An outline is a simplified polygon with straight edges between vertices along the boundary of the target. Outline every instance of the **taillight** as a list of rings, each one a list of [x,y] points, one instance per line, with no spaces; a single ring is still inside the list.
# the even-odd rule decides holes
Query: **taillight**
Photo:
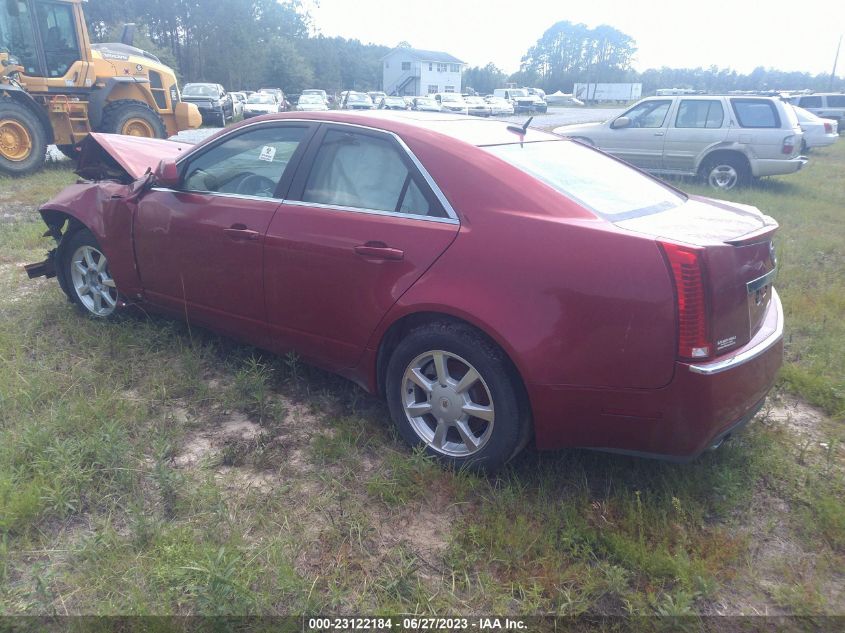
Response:
[[[678,356],[684,359],[699,360],[709,357],[711,353],[711,343],[708,337],[708,326],[704,284],[703,263],[701,257],[702,249],[668,242],[660,242],[669,264],[676,288],[679,335],[678,342]]]
[[[824,129],[826,134],[829,134],[833,132],[833,128],[831,123],[827,122],[824,122]]]
[[[789,155],[793,153],[795,147],[794,143],[795,139],[795,135],[790,135],[785,137],[783,141],[782,150],[782,154]]]

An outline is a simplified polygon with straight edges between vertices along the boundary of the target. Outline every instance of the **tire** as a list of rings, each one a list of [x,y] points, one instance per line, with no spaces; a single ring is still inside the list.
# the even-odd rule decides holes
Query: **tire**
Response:
[[[701,177],[710,187],[723,191],[728,191],[738,187],[744,187],[749,184],[751,175],[747,163],[741,158],[730,155],[725,155],[706,159],[701,169]]]
[[[521,450],[527,442],[530,424],[520,405],[520,387],[503,352],[485,337],[467,325],[443,322],[424,325],[410,331],[398,344],[388,363],[386,377],[386,397],[391,416],[401,436],[412,446],[423,446],[428,454],[457,469],[468,468],[495,471]]]
[[[166,138],[166,128],[160,116],[148,104],[135,100],[120,100],[108,103],[104,109],[100,128],[102,132],[152,138]]]
[[[60,271],[64,280],[63,289],[83,313],[94,318],[109,318],[115,314],[119,298],[117,289],[108,267],[108,262],[101,250],[93,234],[87,229],[81,229],[63,238],[58,252]]]
[[[29,107],[9,99],[1,99],[0,104],[0,171],[13,176],[25,176],[43,167],[45,161],[47,146],[47,131],[43,127],[36,114]]]

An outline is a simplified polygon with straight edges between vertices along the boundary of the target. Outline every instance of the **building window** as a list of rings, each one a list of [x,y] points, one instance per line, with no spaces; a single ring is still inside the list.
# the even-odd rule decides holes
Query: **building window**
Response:
[[[401,63],[401,70],[406,71],[410,70],[412,64],[408,61]]]
[[[438,85],[428,85],[428,91],[427,89],[428,94],[433,94],[438,92]]]
[[[434,64],[430,63],[428,65],[428,70],[431,71],[433,70],[433,65]]]
[[[446,85],[444,88],[444,92],[448,93],[452,93],[455,92],[455,87],[453,86]]]
[[[438,62],[437,67],[438,72],[447,72],[448,66],[447,64],[443,63],[439,63]]]
[[[389,68],[389,62],[385,62],[385,68]]]
[[[460,65],[458,64],[450,64],[450,72],[457,73],[461,72],[460,71]]]

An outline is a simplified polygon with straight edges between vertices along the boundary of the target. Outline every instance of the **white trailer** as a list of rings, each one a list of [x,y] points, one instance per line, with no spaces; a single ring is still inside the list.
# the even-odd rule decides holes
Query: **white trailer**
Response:
[[[584,102],[627,102],[640,99],[642,95],[642,83],[575,83],[573,91],[575,97]]]

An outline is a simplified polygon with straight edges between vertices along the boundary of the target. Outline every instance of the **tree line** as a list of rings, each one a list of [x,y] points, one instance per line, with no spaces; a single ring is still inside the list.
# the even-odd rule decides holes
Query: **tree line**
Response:
[[[313,86],[331,91],[376,89],[382,86],[382,60],[391,47],[342,38],[313,35],[311,19],[300,0],[91,0],[84,6],[92,41],[114,40],[122,23],[134,22],[138,25],[135,44],[159,56],[163,62],[174,68],[181,81],[206,81],[220,83],[232,90],[277,86],[294,93]],[[632,37],[606,24],[593,28],[563,20],[550,27],[526,53],[517,72],[509,75],[492,64],[464,69],[463,85],[485,95],[508,83],[542,88],[547,92],[571,92],[575,82],[642,82],[644,95],[661,88],[687,88],[706,91],[797,89],[827,90],[830,86],[830,75],[779,71],[760,67],[747,74],[715,67],[674,69],[666,66],[637,73],[631,66],[638,47]],[[836,90],[845,90],[845,80],[837,78],[832,87]]]

